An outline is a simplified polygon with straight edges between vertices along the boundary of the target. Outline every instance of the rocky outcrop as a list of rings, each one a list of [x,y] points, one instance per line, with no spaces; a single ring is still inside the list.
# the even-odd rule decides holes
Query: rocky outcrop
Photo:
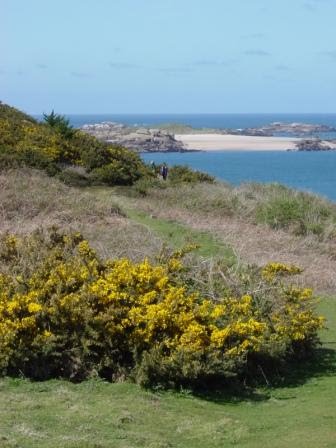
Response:
[[[310,136],[322,133],[332,132],[336,132],[336,127],[320,124],[294,123],[290,123],[274,122],[270,124],[256,128],[249,128],[237,130],[239,134],[245,135],[260,136],[288,135],[299,136]]]
[[[299,151],[325,151],[336,150],[336,144],[329,142],[323,141],[319,139],[304,139],[296,143],[296,150]]]
[[[183,143],[175,139],[173,134],[159,129],[153,129],[130,127],[120,124],[112,122],[104,122],[102,123],[82,126],[81,130],[90,134],[101,140],[114,144],[121,145],[130,149],[142,152],[155,152],[160,151],[181,152],[185,150]]]

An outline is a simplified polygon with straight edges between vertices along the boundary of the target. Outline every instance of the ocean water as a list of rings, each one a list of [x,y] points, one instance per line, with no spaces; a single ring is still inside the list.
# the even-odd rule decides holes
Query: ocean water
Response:
[[[165,162],[171,166],[175,164],[187,165],[195,169],[207,172],[219,179],[237,185],[245,182],[280,183],[304,191],[316,193],[336,202],[336,151],[326,152],[297,152],[275,151],[214,151],[210,152],[172,153],[143,153],[142,158],[147,162],[153,161],[158,164]]]

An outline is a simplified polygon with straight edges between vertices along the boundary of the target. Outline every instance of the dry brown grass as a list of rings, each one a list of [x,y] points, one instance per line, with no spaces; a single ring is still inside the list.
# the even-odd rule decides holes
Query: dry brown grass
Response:
[[[144,210],[148,213],[161,218],[175,220],[194,229],[212,232],[232,248],[242,262],[256,264],[260,266],[272,261],[276,261],[295,264],[305,269],[300,281],[306,285],[311,285],[318,293],[336,294],[336,248],[335,239],[320,238],[313,234],[302,236],[295,235],[289,230],[275,230],[266,225],[256,224],[243,216],[249,213],[248,207],[249,201],[242,201],[241,197],[252,194],[247,186],[232,191],[227,197],[223,197],[223,192],[229,188],[224,185],[202,185],[193,187],[186,186],[178,189],[171,188],[153,191],[146,197],[132,200],[133,207]],[[229,204],[227,208],[214,205],[219,204]],[[240,198],[236,205],[234,199],[235,195]],[[331,221],[328,225],[335,231]],[[237,207],[241,207],[241,213],[237,212]],[[262,197],[262,193],[259,193],[259,201]],[[258,193],[258,186],[254,187]]]
[[[265,193],[262,188],[256,186],[233,189],[222,184],[212,185],[181,186],[177,188],[159,189],[153,190],[147,197],[131,199],[120,194],[116,197],[112,191],[105,188],[101,191],[93,189],[83,190],[68,187],[57,180],[49,177],[38,171],[25,170],[13,171],[0,174],[0,233],[16,233],[27,234],[38,228],[45,228],[56,226],[66,231],[79,230],[84,235],[103,257],[119,257],[126,256],[136,260],[157,255],[162,246],[162,240],[146,226],[135,223],[123,216],[117,204],[123,205],[147,212],[150,216],[175,220],[196,230],[207,230],[233,248],[240,261],[262,265],[270,261],[279,261],[295,264],[305,269],[301,282],[311,285],[319,292],[336,294],[336,249],[335,240],[325,238],[321,239],[314,235],[296,236],[288,230],[274,230],[265,225],[257,225],[247,218],[257,201],[261,201]],[[331,231],[335,230],[329,222]]]
[[[139,260],[146,256],[151,257],[159,251],[162,244],[161,240],[153,235],[146,227],[137,225],[126,218],[108,194],[102,196],[96,195],[94,191],[86,191],[68,187],[56,179],[51,178],[39,171],[27,170],[14,170],[4,173],[0,173],[0,233],[27,234],[39,228],[47,228],[55,226],[64,231],[80,231],[100,253],[103,257],[118,257],[127,256],[135,260]]]
[[[167,208],[173,207],[177,204],[187,210],[194,212],[199,212],[210,217],[224,217],[231,216],[254,223],[266,224],[273,228],[285,229],[287,232],[299,235],[313,235],[321,241],[336,240],[336,204],[315,195],[300,192],[278,184],[264,184],[250,183],[235,187],[224,183],[218,182],[213,184],[207,183],[171,185],[166,188],[148,188],[147,195],[151,202],[157,203],[159,207],[163,206]]]

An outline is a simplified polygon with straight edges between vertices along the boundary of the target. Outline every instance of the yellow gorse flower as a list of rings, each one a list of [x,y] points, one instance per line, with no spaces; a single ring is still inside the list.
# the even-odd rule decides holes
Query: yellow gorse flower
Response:
[[[117,349],[129,353],[145,351],[160,345],[171,360],[182,350],[203,355],[211,354],[226,358],[245,357],[250,353],[263,352],[270,342],[282,342],[288,345],[295,342],[311,340],[323,325],[323,318],[316,315],[311,307],[312,293],[311,289],[286,286],[279,289],[281,301],[267,315],[262,313],[251,293],[237,297],[224,297],[216,303],[211,300],[202,298],[198,292],[188,290],[186,285],[180,284],[176,275],[183,266],[177,254],[165,263],[154,265],[147,259],[137,264],[126,258],[104,262],[100,261],[88,242],[78,234],[65,236],[55,243],[47,257],[33,274],[25,278],[22,272],[19,282],[16,276],[0,274],[0,369],[5,370],[19,347],[24,345],[26,352],[44,346],[55,338],[78,333],[81,341],[88,327],[97,347],[109,353]],[[262,276],[268,281],[274,282],[279,273],[293,274],[301,271],[296,267],[290,267],[277,263],[271,263],[262,270]],[[6,247],[20,250],[20,240],[15,237],[8,237],[5,243]],[[88,347],[95,344],[87,342]],[[26,287],[20,289],[22,283]]]
[[[264,266],[262,270],[262,274],[265,280],[271,281],[275,279],[277,276],[282,275],[294,275],[298,274],[302,272],[302,269],[294,265],[287,265],[283,263],[271,262]]]

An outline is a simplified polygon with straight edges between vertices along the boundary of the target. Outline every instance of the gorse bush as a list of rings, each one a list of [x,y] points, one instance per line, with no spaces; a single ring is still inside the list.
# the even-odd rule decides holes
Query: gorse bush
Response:
[[[108,149],[106,161],[105,165],[98,166],[92,169],[90,175],[94,181],[104,183],[110,185],[131,185],[142,177],[150,176],[150,171],[144,164],[136,153],[130,151],[120,146],[117,146],[112,149]]]
[[[77,166],[68,166],[61,171],[58,175],[58,179],[62,181],[66,185],[74,187],[84,187],[88,186],[92,184],[92,180],[89,175],[84,171],[86,170],[82,170]]]
[[[101,261],[80,234],[65,235],[54,229],[47,233],[37,232],[31,236],[20,238],[8,235],[2,238],[0,245],[0,258],[7,266],[0,275],[0,369],[3,374],[20,375],[41,379],[62,377],[80,380],[96,374],[111,379],[129,377],[146,386],[189,386],[209,385],[212,380],[222,381],[233,376],[242,377],[255,363],[284,360],[288,355],[296,355],[311,351],[317,341],[317,331],[323,324],[323,319],[314,313],[312,291],[283,284],[280,276],[298,273],[297,268],[273,263],[257,271],[258,293],[247,291],[238,295],[226,284],[222,288],[223,295],[215,300],[204,298],[192,281],[187,282],[188,272],[181,262],[182,251],[171,255],[155,265],[148,262],[134,263],[127,259]],[[262,290],[271,294],[259,295]]]
[[[44,170],[51,176],[60,173],[68,166],[79,166],[85,169],[87,176],[88,183],[102,183],[110,185],[130,185],[143,176],[149,175],[150,171],[137,154],[122,147],[108,144],[99,141],[95,138],[72,128],[66,118],[53,112],[48,115],[44,113],[45,123],[39,123],[22,113],[0,103],[0,169],[6,169],[25,165]],[[85,183],[83,179],[74,179],[75,175],[70,179],[70,174],[66,173],[59,178],[72,181],[76,184]]]

